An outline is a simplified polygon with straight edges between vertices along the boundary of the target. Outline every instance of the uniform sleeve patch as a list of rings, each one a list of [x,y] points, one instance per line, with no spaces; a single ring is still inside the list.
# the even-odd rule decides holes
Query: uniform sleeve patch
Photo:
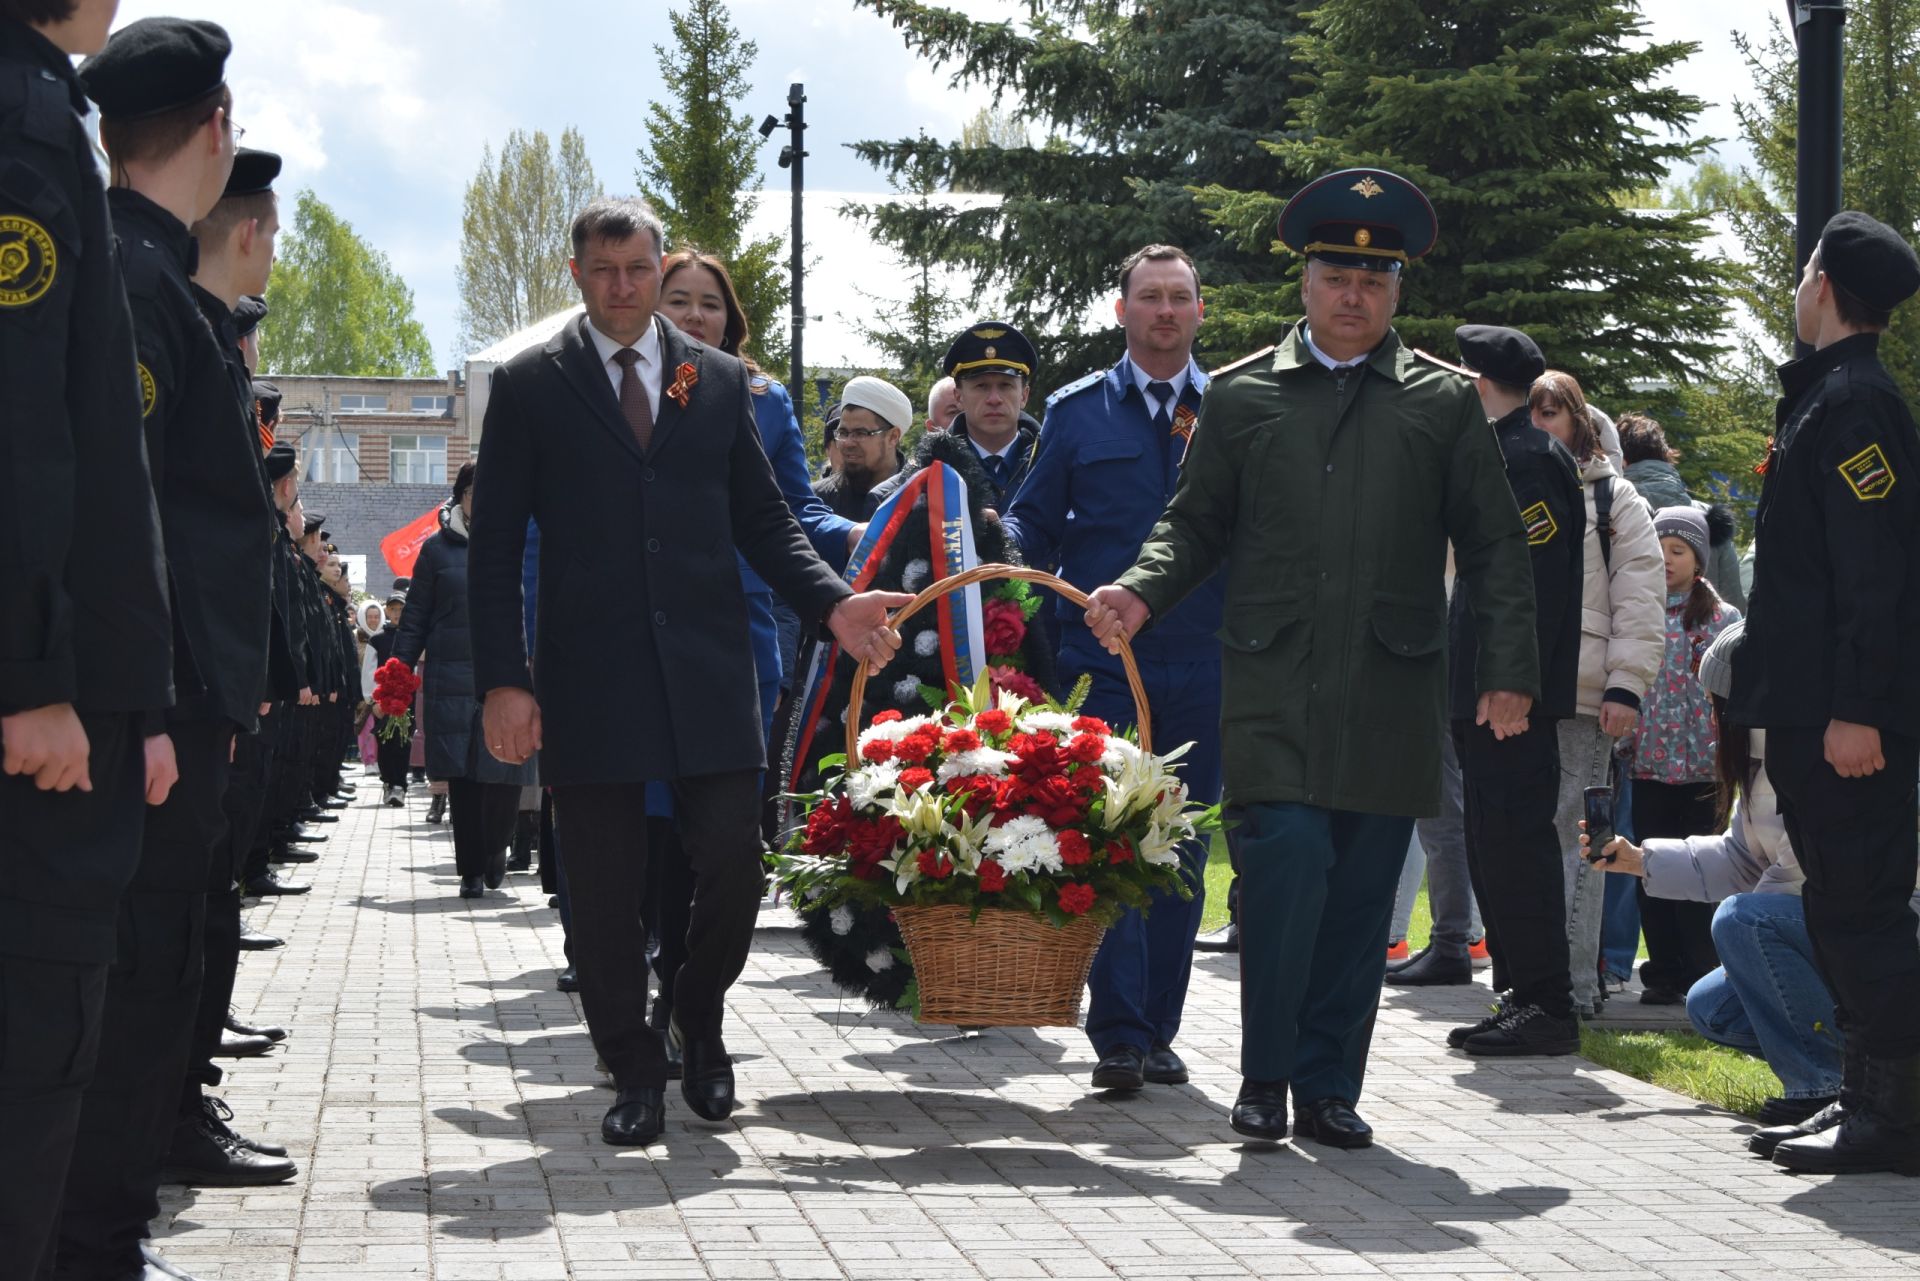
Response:
[[[1557,523],[1545,502],[1537,502],[1521,513],[1529,547],[1548,544],[1560,532]]]
[[[139,363],[138,370],[142,403],[142,419],[150,416],[155,407],[157,399],[157,388],[155,380],[145,363]]]
[[[1876,443],[1840,464],[1838,471],[1859,501],[1876,501],[1886,498],[1896,482],[1896,478],[1880,445]]]
[[[45,228],[31,219],[15,215],[0,216],[0,308],[20,308],[30,306],[43,298],[52,287],[57,274],[58,261],[55,243]]]

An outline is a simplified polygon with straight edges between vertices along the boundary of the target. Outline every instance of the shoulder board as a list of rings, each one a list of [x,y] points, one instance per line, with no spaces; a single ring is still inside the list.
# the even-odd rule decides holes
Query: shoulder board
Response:
[[[1239,360],[1209,372],[1209,379],[1217,378],[1236,371],[1264,358],[1269,357],[1277,348],[1277,344],[1267,346],[1248,355]]]
[[[1046,405],[1051,406],[1098,384],[1106,377],[1107,371],[1099,370],[1088,374],[1055,390],[1046,400]]]
[[[1471,380],[1475,376],[1465,368],[1442,359],[1430,353],[1418,348],[1409,348],[1412,355],[1419,360],[1461,377]]]

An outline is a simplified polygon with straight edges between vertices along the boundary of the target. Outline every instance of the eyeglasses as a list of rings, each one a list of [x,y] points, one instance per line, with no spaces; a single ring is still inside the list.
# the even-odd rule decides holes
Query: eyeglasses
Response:
[[[853,429],[842,427],[837,429],[835,434],[836,438],[870,439],[876,437],[883,436],[895,428],[869,429]]]
[[[237,146],[246,135],[247,131],[245,127],[235,124],[231,124],[231,129],[233,140]]]

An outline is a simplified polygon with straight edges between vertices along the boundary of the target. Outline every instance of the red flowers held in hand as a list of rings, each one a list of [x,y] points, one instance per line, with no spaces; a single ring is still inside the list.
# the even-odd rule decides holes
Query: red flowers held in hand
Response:
[[[411,738],[413,727],[412,708],[414,697],[421,685],[420,679],[404,661],[393,657],[376,669],[372,700],[383,721],[376,731],[377,738],[388,742]]]

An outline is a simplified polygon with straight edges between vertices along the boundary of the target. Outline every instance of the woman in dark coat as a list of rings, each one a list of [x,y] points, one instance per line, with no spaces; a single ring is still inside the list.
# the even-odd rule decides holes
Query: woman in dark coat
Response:
[[[440,510],[440,532],[423,545],[415,567],[400,632],[393,644],[392,655],[414,668],[425,651],[430,657],[420,698],[424,713],[428,777],[448,781],[460,896],[473,899],[502,884],[521,788],[537,782],[534,760],[515,767],[498,761],[486,748],[481,729],[481,703],[475,694],[467,596],[467,559],[473,465],[470,461],[458,473],[450,501]]]

